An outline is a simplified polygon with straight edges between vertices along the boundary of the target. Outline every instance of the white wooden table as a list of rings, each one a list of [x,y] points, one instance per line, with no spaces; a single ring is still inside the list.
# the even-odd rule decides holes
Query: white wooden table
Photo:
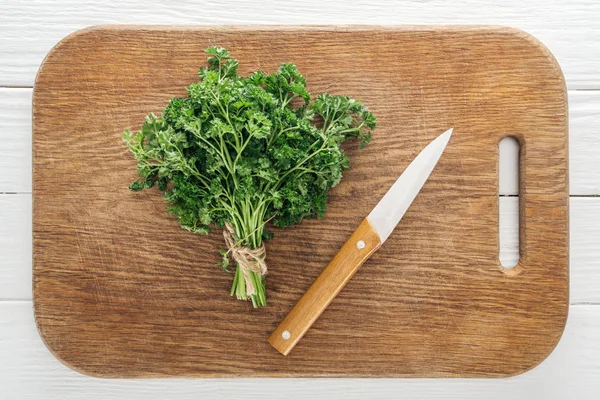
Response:
[[[3,0],[0,6],[0,399],[164,399],[233,398],[258,399],[271,398],[324,399],[338,396],[346,399],[402,397],[420,399],[599,399],[600,395],[600,4],[597,0],[534,0],[480,1],[474,0],[380,1],[320,0],[286,1],[256,0],[244,2],[232,0],[178,2],[150,0],[124,0],[112,3],[99,0]],[[32,86],[38,66],[49,49],[64,36],[80,28],[106,23],[165,24],[497,24],[522,28],[540,39],[556,55],[566,77],[570,104],[571,307],[565,334],[554,352],[539,366],[523,375],[506,379],[289,379],[103,380],[82,376],[59,363],[43,345],[33,321],[31,283],[31,105]],[[502,196],[501,201],[501,237],[507,254],[514,250],[516,198]],[[514,194],[515,180],[510,178],[502,184],[501,195]],[[515,161],[504,158],[502,163]]]

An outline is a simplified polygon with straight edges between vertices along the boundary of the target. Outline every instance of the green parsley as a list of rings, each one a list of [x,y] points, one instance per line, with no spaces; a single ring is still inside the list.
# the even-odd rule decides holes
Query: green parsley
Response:
[[[376,125],[376,119],[361,102],[346,97],[320,94],[312,102],[304,78],[293,63],[282,64],[277,72],[268,74],[259,70],[247,77],[237,75],[238,63],[225,48],[211,47],[206,50],[209,65],[199,70],[200,81],[187,87],[188,97],[171,99],[159,117],[153,114],[147,116],[140,131],[135,134],[126,129],[122,137],[135,157],[140,178],[129,186],[135,191],[157,186],[170,206],[169,211],[177,216],[182,227],[194,233],[207,234],[213,225],[231,232],[228,243],[236,243],[223,252],[223,269],[227,269],[231,255],[237,263],[231,293],[244,300],[250,299],[255,307],[266,305],[264,271],[257,267],[264,262],[263,240],[271,236],[265,226],[270,220],[275,227],[282,228],[301,222],[303,218],[321,218],[325,212],[328,191],[342,180],[342,170],[349,168],[349,159],[340,146],[347,138],[358,138],[361,147],[367,144]]]

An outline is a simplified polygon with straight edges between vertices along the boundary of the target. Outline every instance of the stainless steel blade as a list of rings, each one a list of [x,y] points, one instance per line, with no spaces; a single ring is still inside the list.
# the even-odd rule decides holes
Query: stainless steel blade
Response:
[[[417,156],[409,165],[392,186],[367,217],[368,220],[380,237],[381,243],[385,242],[400,221],[430,175],[444,151],[449,140],[452,134],[453,128],[451,128],[429,143]]]

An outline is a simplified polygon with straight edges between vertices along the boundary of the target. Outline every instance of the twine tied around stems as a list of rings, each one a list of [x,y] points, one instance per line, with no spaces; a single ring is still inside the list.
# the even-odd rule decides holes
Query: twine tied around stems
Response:
[[[246,293],[248,297],[256,293],[256,290],[253,282],[249,275],[249,270],[261,276],[267,275],[266,253],[264,244],[254,250],[246,246],[239,246],[234,239],[235,231],[231,224],[225,222],[225,228],[223,231],[223,235],[228,249],[227,253],[230,254],[235,261],[240,267],[242,271],[246,286]]]

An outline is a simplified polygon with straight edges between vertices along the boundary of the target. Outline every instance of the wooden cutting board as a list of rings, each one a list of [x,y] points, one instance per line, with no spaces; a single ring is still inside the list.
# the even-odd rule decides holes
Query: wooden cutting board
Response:
[[[562,72],[550,52],[534,38],[518,30],[499,27],[178,27],[108,26],[82,30],[61,41],[46,58],[35,82],[33,117],[34,210],[33,214],[34,302],[36,321],[42,338],[56,357],[79,372],[101,377],[232,376],[500,377],[521,373],[540,363],[560,340],[568,310],[568,166],[567,97]],[[124,128],[139,129],[147,112],[160,112],[170,97],[185,95],[185,86],[197,79],[197,70],[206,63],[203,49],[212,44],[226,46],[239,61],[242,75],[260,69],[273,72],[282,62],[295,62],[308,80],[311,93],[327,92],[357,97],[367,104],[380,121],[371,145],[359,152],[353,144],[347,147],[352,163],[341,184],[332,190],[325,218],[275,232],[276,237],[268,243],[268,307],[257,310],[228,296],[232,277],[218,269],[219,249],[224,247],[221,231],[202,237],[181,229],[157,190],[133,193],[126,187],[136,177],[135,162],[120,139]],[[426,144],[449,127],[455,127],[453,138],[428,182],[388,241],[362,268],[287,358],[267,344],[267,337],[401,172]],[[510,134],[521,142],[520,262],[516,270],[503,270],[498,259],[498,142]]]

